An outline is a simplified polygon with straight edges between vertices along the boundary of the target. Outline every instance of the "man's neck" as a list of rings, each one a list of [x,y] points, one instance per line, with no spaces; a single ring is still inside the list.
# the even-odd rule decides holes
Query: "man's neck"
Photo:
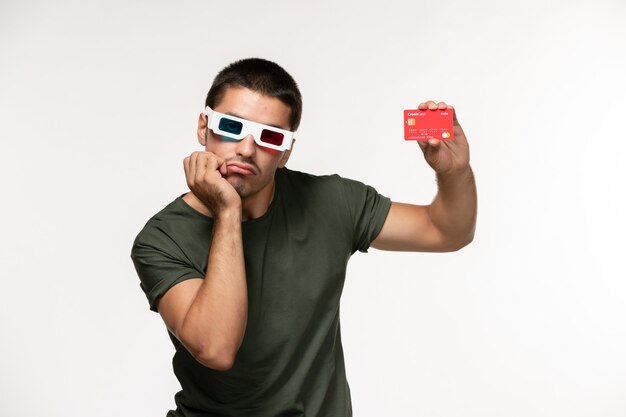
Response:
[[[267,211],[275,195],[275,180],[272,180],[268,185],[257,193],[242,200],[242,221],[252,220],[263,216]]]

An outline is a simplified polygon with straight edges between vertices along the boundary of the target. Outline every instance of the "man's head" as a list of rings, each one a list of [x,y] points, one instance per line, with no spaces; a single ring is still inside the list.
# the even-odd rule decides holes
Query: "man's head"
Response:
[[[258,58],[249,58],[234,62],[221,70],[215,78],[205,100],[205,105],[213,109],[219,104],[228,88],[243,87],[262,95],[278,99],[291,109],[289,121],[289,130],[296,131],[300,123],[302,111],[302,98],[296,82],[284,69],[274,62]]]
[[[298,127],[302,110],[301,97],[296,84],[292,77],[276,64],[260,59],[247,59],[233,63],[222,70],[216,77],[206,99],[206,105],[216,112],[285,130],[293,131]],[[251,134],[240,140],[233,140],[215,133],[208,128],[206,115],[201,113],[198,122],[198,140],[206,150],[215,154],[226,161],[228,172],[224,177],[237,191],[242,199],[266,200],[272,196],[274,184],[274,174],[277,168],[285,167],[292,150],[279,151],[258,145]]]

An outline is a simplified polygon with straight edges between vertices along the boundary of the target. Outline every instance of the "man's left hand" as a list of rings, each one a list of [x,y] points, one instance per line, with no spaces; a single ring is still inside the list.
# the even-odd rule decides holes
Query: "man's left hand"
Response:
[[[452,140],[446,140],[430,139],[427,141],[417,141],[424,154],[425,159],[438,175],[446,175],[460,173],[466,171],[469,167],[469,146],[463,130],[458,122],[456,110],[455,109],[453,122],[454,135]],[[436,103],[432,100],[419,104],[418,109],[423,110],[431,111],[439,109],[444,110],[452,107],[443,102]]]

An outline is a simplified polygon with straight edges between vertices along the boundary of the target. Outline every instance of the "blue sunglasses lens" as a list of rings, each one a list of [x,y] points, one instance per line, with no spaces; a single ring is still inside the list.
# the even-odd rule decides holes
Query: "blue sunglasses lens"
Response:
[[[219,126],[218,127],[221,131],[229,133],[234,135],[238,135],[241,133],[243,125],[241,122],[222,117],[219,122]]]

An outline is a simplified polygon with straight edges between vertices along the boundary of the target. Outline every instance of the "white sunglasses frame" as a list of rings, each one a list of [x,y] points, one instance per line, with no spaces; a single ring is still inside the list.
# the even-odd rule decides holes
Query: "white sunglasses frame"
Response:
[[[293,141],[294,132],[240,118],[230,115],[218,112],[213,110],[207,106],[204,113],[207,117],[207,127],[212,130],[215,134],[221,135],[238,141],[242,140],[248,135],[252,135],[255,141],[259,146],[280,151],[285,151],[291,149]],[[242,128],[241,133],[237,135],[224,131],[219,128],[219,122],[222,117],[242,123]],[[283,143],[279,146],[261,141],[260,138],[264,129],[283,134]]]

